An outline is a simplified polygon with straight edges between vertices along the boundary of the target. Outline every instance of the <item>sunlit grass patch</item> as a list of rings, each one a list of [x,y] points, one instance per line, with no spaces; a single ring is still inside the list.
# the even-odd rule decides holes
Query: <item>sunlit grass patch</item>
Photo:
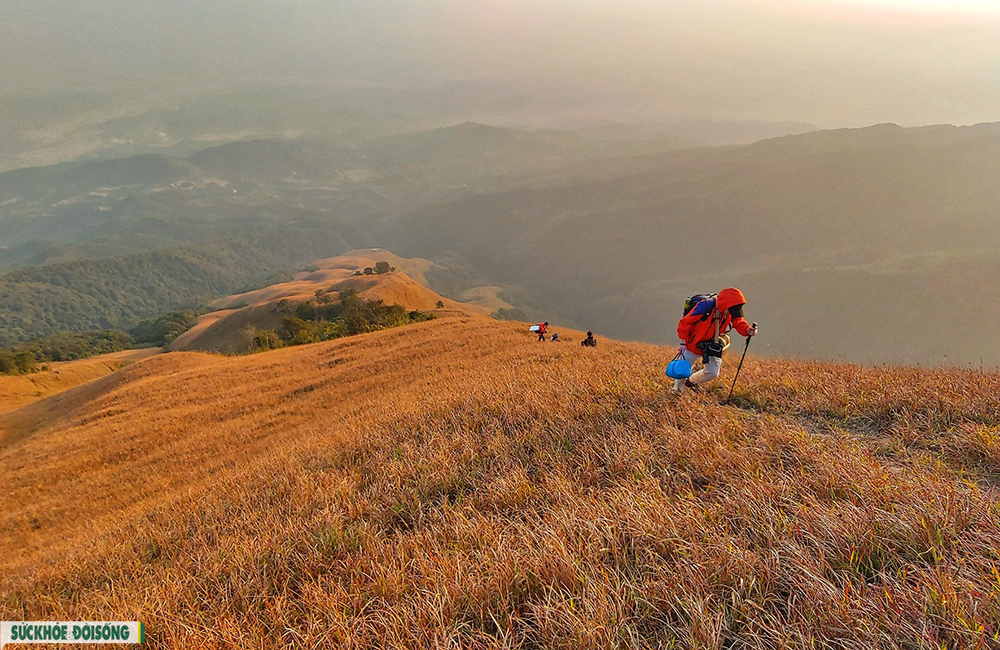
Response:
[[[888,369],[862,392],[853,389],[871,370],[829,365],[752,360],[729,405],[719,405],[729,387],[675,398],[659,379],[668,350],[609,341],[593,355],[534,344],[517,326],[470,320],[456,339],[452,320],[444,318],[404,329],[242,358],[167,356],[136,366],[68,421],[55,419],[0,458],[12,470],[3,476],[1,609],[5,619],[134,618],[148,623],[150,639],[163,646],[347,647],[739,647],[991,647],[1000,628],[1000,504],[987,479],[995,465],[997,400],[994,375],[976,375],[957,387],[916,371]]]

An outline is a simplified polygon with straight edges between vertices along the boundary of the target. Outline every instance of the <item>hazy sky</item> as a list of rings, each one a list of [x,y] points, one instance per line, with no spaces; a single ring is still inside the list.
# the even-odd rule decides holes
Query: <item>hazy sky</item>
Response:
[[[769,6],[774,9],[794,14],[807,15],[821,21],[840,22],[902,23],[936,25],[963,23],[1000,16],[1000,4],[991,0],[956,0],[952,2],[945,0],[745,0]]]
[[[1000,13],[996,0],[827,0],[824,4],[847,6],[888,8],[905,11],[925,11],[949,13],[963,12],[968,13]]]
[[[1000,120],[1000,0],[178,0],[0,0],[0,82],[8,89],[102,87],[134,83],[140,79],[157,84],[251,81],[345,81],[414,86],[458,79],[493,78],[537,85],[579,88],[674,115],[809,121],[823,126],[858,125],[889,121],[911,124]]]

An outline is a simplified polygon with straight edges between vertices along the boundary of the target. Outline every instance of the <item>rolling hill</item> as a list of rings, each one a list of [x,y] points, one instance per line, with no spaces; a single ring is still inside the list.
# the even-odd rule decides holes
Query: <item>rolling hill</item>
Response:
[[[537,342],[520,325],[455,314],[425,323],[324,343],[235,358],[181,351],[157,355],[92,383],[35,403],[31,421],[7,417],[0,425],[0,616],[6,620],[142,620],[157,647],[562,647],[988,647],[996,643],[1000,608],[996,550],[1000,519],[995,483],[1000,472],[1000,374],[749,360],[732,405],[719,405],[722,387],[678,399],[668,394],[661,372],[672,350],[600,338],[599,348]]]
[[[48,369],[26,375],[0,375],[0,415],[17,410],[28,404],[68,390],[110,374],[128,364],[148,357],[161,351],[157,348],[143,348],[110,353],[72,361],[48,363]]]
[[[258,331],[278,328],[289,313],[282,308],[282,303],[300,303],[314,300],[318,293],[335,303],[341,294],[353,291],[365,300],[380,300],[389,305],[398,305],[407,310],[441,313],[460,313],[472,317],[484,317],[488,312],[471,303],[461,304],[436,294],[423,284],[424,274],[432,265],[427,260],[401,258],[381,248],[350,251],[339,256],[312,262],[307,270],[296,274],[292,279],[216,300],[210,304],[213,311],[203,314],[192,328],[175,339],[171,345],[171,350],[202,350],[229,354],[246,352],[251,346],[253,337]],[[375,275],[363,275],[363,269],[374,269],[379,262],[391,264],[391,272]]]

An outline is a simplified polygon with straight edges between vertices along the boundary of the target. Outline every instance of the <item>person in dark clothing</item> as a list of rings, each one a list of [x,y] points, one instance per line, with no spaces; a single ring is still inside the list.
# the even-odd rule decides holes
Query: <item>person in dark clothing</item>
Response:
[[[597,342],[593,335],[592,331],[588,331],[587,336],[581,343],[582,346],[587,347],[597,347]]]

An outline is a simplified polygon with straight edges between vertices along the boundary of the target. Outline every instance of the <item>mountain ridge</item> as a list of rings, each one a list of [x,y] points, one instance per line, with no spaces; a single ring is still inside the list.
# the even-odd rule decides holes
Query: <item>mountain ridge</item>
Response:
[[[627,155],[572,144],[577,136],[466,124],[375,141],[385,148],[366,161],[363,144],[341,147],[330,142],[260,141],[207,149],[207,158],[222,155],[199,188],[140,188],[131,196],[90,197],[64,206],[58,196],[40,197],[38,207],[19,203],[5,207],[19,218],[0,220],[0,237],[11,237],[12,247],[0,249],[0,263],[43,261],[47,256],[116,255],[121,248],[189,247],[191,241],[227,248],[234,238],[285,239],[298,232],[315,252],[309,259],[374,244],[436,263],[430,284],[439,293],[458,300],[476,287],[492,287],[503,303],[534,319],[556,318],[621,337],[655,342],[671,340],[676,308],[688,294],[737,285],[748,291],[757,316],[774,334],[770,355],[838,358],[870,363],[955,363],[1000,367],[999,347],[971,319],[952,319],[955,294],[993,295],[989,279],[1000,271],[1000,194],[993,179],[1000,173],[1000,142],[997,123],[909,129],[889,124],[772,139],[746,145]],[[16,338],[48,333],[41,315],[17,324]],[[35,277],[44,284],[51,268],[35,268],[3,279]],[[998,301],[984,300],[985,322],[1000,318]],[[510,154],[507,145],[477,147],[477,133],[486,139],[518,143]],[[233,179],[208,176],[232,166]],[[160,312],[175,308],[177,300],[159,301]],[[319,251],[318,239],[334,240],[335,247]],[[885,299],[907,310],[880,310]],[[218,297],[237,288],[230,283],[208,298]],[[22,301],[10,303],[27,312],[36,308]],[[24,217],[42,206],[52,214]],[[286,267],[305,260],[283,255]],[[437,154],[420,157],[428,141]],[[866,324],[887,321],[887,327],[871,328]]]

